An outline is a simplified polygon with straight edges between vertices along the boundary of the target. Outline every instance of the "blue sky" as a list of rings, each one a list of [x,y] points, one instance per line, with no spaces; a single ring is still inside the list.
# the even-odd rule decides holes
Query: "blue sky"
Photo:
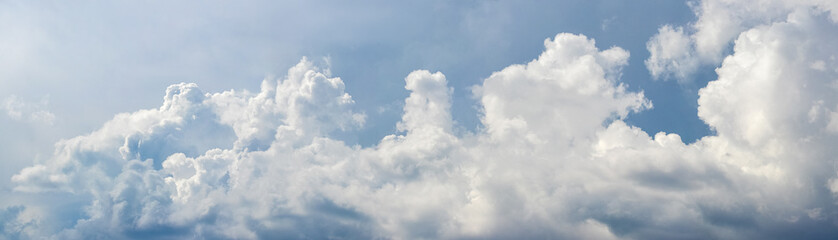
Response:
[[[758,4],[733,1],[613,1],[569,1],[277,2],[122,2],[0,1],[0,163],[0,222],[6,238],[272,238],[276,237],[349,238],[507,238],[515,236],[604,239],[753,238],[772,228],[778,237],[808,232],[824,238],[836,233],[834,197],[838,187],[831,154],[838,130],[835,50],[836,4],[826,1],[765,1]],[[398,209],[411,209],[402,215],[391,212]]]
[[[64,137],[92,130],[115,113],[158,105],[160,91],[170,84],[182,82],[196,82],[204,89],[215,91],[231,89],[256,89],[261,79],[267,76],[280,75],[304,55],[317,62],[326,57],[330,58],[332,71],[346,80],[348,90],[356,95],[357,107],[370,114],[378,114],[377,108],[395,109],[370,118],[370,125],[362,130],[370,138],[356,140],[369,145],[390,132],[399,115],[397,106],[408,93],[402,89],[402,79],[406,73],[420,68],[446,72],[455,90],[454,116],[466,129],[474,129],[478,121],[469,88],[502,67],[531,60],[541,51],[543,40],[561,32],[581,33],[595,39],[600,47],[620,46],[633,54],[623,79],[633,89],[641,89],[661,100],[658,108],[676,105],[659,113],[655,110],[642,112],[656,117],[637,117],[637,123],[659,131],[677,132],[694,139],[707,134],[694,114],[679,113],[676,121],[654,121],[658,117],[676,119],[667,115],[694,103],[696,86],[683,87],[651,80],[642,62],[647,57],[645,43],[660,25],[684,23],[694,17],[685,2],[651,1],[642,4],[616,1],[545,2],[526,4],[499,2],[440,1],[419,4],[385,5],[373,2],[360,4],[322,3],[205,4],[185,3],[173,6],[162,3],[134,6],[130,4],[61,3],[57,2],[36,4],[15,2],[6,3],[7,16],[16,20],[7,42],[29,42],[17,49],[38,62],[8,72],[3,88],[3,95],[14,95],[35,102],[48,95],[54,108],[66,110],[66,120],[57,121],[77,130]],[[44,64],[59,70],[43,71]],[[643,12],[659,8],[665,11]],[[57,105],[71,102],[72,106]]]

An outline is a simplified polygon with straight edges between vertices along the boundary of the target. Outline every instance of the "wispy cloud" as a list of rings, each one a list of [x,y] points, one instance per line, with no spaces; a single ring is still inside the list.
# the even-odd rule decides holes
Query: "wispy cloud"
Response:
[[[43,97],[39,103],[26,102],[15,95],[11,95],[4,99],[2,107],[8,117],[17,120],[49,125],[53,125],[56,116],[48,110],[49,100],[48,96]]]

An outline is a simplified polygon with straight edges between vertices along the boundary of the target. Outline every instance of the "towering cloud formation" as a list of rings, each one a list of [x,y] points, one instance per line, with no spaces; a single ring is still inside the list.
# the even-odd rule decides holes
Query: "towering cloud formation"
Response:
[[[260,92],[235,91],[204,93],[194,84],[178,84],[168,87],[162,107],[119,115],[91,134],[61,141],[51,159],[24,169],[12,178],[19,192],[37,195],[60,194],[68,198],[62,207],[84,209],[62,224],[50,224],[50,206],[33,203],[0,210],[0,229],[10,238],[45,238],[72,239],[105,238],[391,238],[395,239],[442,238],[700,239],[787,238],[793,236],[824,238],[838,234],[835,198],[838,194],[838,176],[833,168],[838,140],[838,65],[835,61],[837,29],[826,8],[800,8],[740,34],[733,51],[718,68],[719,78],[700,91],[699,116],[718,133],[687,145],[675,134],[657,133],[654,137],[622,121],[628,114],[653,107],[641,92],[631,92],[620,82],[621,68],[626,65],[630,53],[618,47],[600,51],[586,36],[563,33],[545,41],[545,51],[536,59],[524,65],[512,65],[491,75],[472,90],[482,105],[482,128],[476,132],[454,133],[451,115],[451,92],[443,73],[415,70],[404,79],[410,93],[396,132],[370,147],[350,146],[331,137],[334,132],[362,126],[365,116],[352,110],[352,97],[344,91],[343,81],[304,59],[279,80],[264,80]],[[664,27],[656,41],[695,52],[672,58],[715,57],[716,45],[686,38],[683,27]],[[713,1],[702,3],[699,27],[709,20],[701,20],[719,11]],[[664,66],[665,71],[692,68],[679,63]]]

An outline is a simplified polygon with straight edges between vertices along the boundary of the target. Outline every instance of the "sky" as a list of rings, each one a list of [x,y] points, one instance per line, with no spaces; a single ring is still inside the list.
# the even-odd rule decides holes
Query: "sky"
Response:
[[[303,1],[165,1],[0,1],[0,239],[529,239],[834,239],[838,234],[838,151],[838,43],[838,3],[829,0],[563,1]]]

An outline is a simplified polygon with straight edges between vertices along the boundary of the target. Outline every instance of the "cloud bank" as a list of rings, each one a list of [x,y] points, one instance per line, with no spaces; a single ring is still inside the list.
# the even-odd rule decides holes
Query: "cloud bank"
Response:
[[[304,58],[281,79],[264,79],[259,92],[233,90],[217,93],[204,92],[195,84],[183,83],[169,86],[159,108],[119,114],[95,132],[58,142],[52,157],[20,171],[12,178],[17,192],[34,196],[62,196],[64,205],[24,204],[0,209],[0,226],[5,238],[106,239],[165,238],[295,238],[473,239],[500,238],[638,239],[747,239],[828,238],[837,234],[838,173],[834,167],[838,137],[838,69],[834,54],[838,52],[836,18],[828,3],[806,8],[780,4],[776,8],[746,9],[750,15],[739,14],[735,3],[705,1],[698,5],[699,20],[688,28],[665,26],[650,42],[652,57],[662,72],[692,71],[694,59],[721,59],[726,42],[735,38],[733,51],[720,62],[718,77],[699,92],[699,117],[717,132],[688,145],[676,134],[658,133],[653,136],[622,121],[630,114],[654,106],[641,92],[630,91],[619,79],[630,53],[618,47],[601,50],[587,36],[562,33],[544,41],[545,49],[534,61],[498,70],[472,89],[480,104],[482,128],[474,132],[455,132],[451,112],[452,92],[444,73],[416,70],[404,79],[409,92],[396,133],[369,147],[351,146],[333,137],[334,133],[364,126],[366,115],[355,110],[342,80]],[[719,16],[740,16],[743,20],[721,33],[706,32]],[[82,209],[65,220],[49,214],[60,208]],[[667,52],[688,49],[686,53]]]

